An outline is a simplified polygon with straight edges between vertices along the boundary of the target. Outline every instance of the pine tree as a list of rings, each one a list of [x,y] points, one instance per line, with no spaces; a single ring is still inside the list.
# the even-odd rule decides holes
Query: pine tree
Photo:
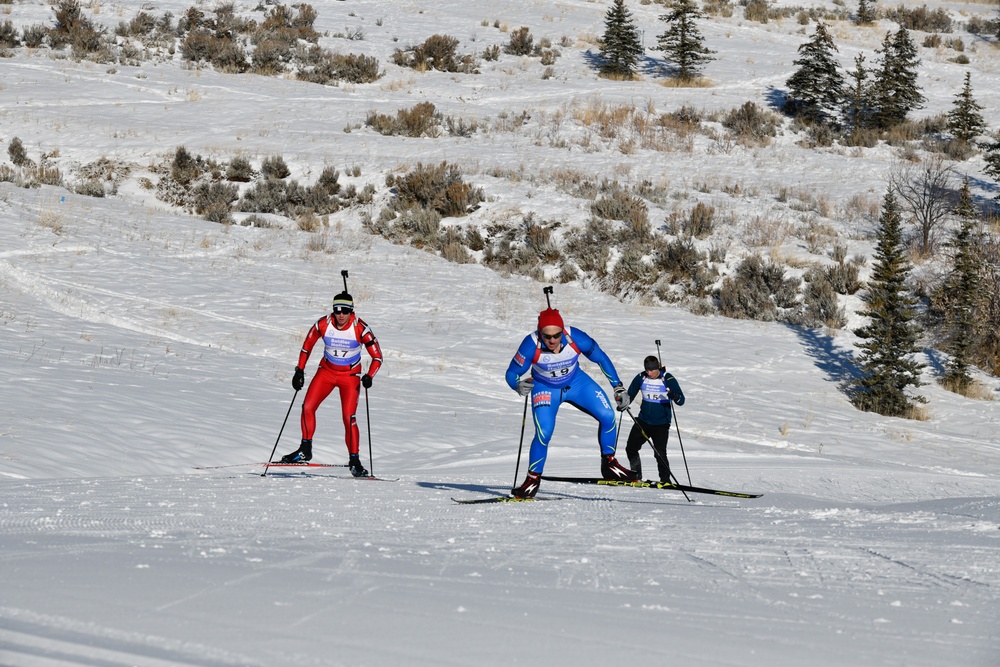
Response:
[[[985,132],[987,127],[981,112],[984,108],[972,97],[971,82],[971,75],[967,70],[963,89],[955,98],[952,109],[948,113],[948,127],[956,139],[966,144],[970,144],[975,137]]]
[[[904,391],[909,386],[921,386],[919,376],[923,365],[906,357],[916,352],[920,331],[915,322],[915,300],[908,292],[905,284],[910,268],[903,239],[900,214],[893,194],[890,190],[885,196],[877,236],[876,261],[868,288],[862,297],[865,307],[858,313],[869,318],[868,324],[853,331],[859,338],[861,376],[853,381],[850,392],[852,402],[860,409],[888,416],[905,416],[912,406],[911,400]],[[915,400],[924,401],[919,396]]]
[[[857,25],[870,25],[876,20],[877,16],[875,8],[870,0],[859,0],[856,21]]]
[[[904,122],[909,112],[922,106],[925,100],[917,83],[917,67],[920,61],[918,57],[916,48],[905,28],[900,28],[894,35],[886,34],[881,49],[877,51],[882,57],[876,72],[873,88],[873,96],[876,108],[876,123],[883,128],[887,128]]]
[[[638,29],[633,20],[631,13],[626,7],[623,0],[616,0],[608,11],[605,18],[605,31],[600,54],[604,60],[601,68],[602,74],[628,79],[633,78],[637,67],[637,62],[643,51]]]
[[[984,158],[987,164],[983,171],[1000,183],[1000,131],[998,131],[995,137],[995,141],[988,142],[983,145],[984,154]],[[997,198],[1000,199],[1000,194]]]
[[[869,71],[864,67],[865,58],[863,54],[858,53],[855,58],[855,69],[849,72],[852,84],[845,94],[846,103],[844,113],[848,125],[855,131],[869,128],[872,123],[873,114],[871,98],[871,84],[869,80]]]
[[[813,122],[825,124],[833,120],[844,97],[844,80],[833,53],[837,48],[824,23],[818,22],[814,33],[808,41],[798,47],[799,57],[792,63],[800,68],[787,81],[790,91],[790,105],[793,113]]]
[[[666,31],[658,36],[658,48],[666,53],[666,60],[674,64],[677,78],[683,81],[693,80],[699,75],[701,67],[708,62],[715,59],[710,55],[716,52],[704,46],[704,39],[695,23],[696,19],[704,18],[704,14],[698,9],[695,0],[671,0],[668,13],[658,17],[669,25]]]
[[[969,357],[976,335],[979,316],[980,289],[982,282],[979,271],[981,261],[976,252],[977,242],[975,227],[977,212],[973,204],[969,186],[969,178],[966,177],[955,213],[960,219],[960,225],[951,244],[953,252],[953,265],[952,274],[947,281],[946,288],[951,298],[946,319],[950,324],[950,338],[949,351],[952,356],[949,361],[944,379],[945,386],[961,393],[973,383],[969,368]]]

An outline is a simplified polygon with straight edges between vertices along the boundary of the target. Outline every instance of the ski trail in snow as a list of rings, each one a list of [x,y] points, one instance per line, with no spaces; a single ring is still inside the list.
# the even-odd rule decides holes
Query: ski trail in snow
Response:
[[[223,667],[233,665],[260,665],[254,658],[222,651],[206,646],[135,633],[129,633],[63,617],[39,614],[19,609],[0,606],[0,663],[7,665],[31,665],[39,667],[77,667],[82,664],[112,667]]]
[[[208,342],[155,326],[141,319],[125,316],[128,305],[140,308],[154,308],[160,311],[169,310],[184,311],[213,320],[234,324],[243,329],[249,328],[290,335],[297,333],[295,330],[267,325],[256,321],[224,315],[209,310],[193,308],[155,299],[130,295],[120,292],[52,277],[45,277],[13,266],[8,262],[0,261],[0,272],[20,287],[23,292],[34,296],[45,303],[55,311],[67,316],[107,325],[194,346],[207,347],[267,358],[271,355],[258,350],[238,348],[221,342]],[[120,311],[113,314],[78,298],[70,304],[69,300],[74,293],[98,295],[117,300],[125,304]],[[64,292],[52,286],[65,287]]]

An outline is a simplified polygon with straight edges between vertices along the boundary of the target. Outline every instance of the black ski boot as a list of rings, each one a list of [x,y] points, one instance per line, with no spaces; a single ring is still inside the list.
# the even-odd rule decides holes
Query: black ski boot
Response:
[[[302,440],[299,448],[295,451],[286,455],[281,458],[281,463],[305,463],[311,460],[312,456],[312,444],[311,440]]]
[[[629,464],[631,469],[635,475],[636,479],[642,479],[642,475],[641,460],[637,452],[634,454],[629,451],[628,456]]]
[[[351,473],[355,477],[366,477],[370,476],[369,471],[365,469],[358,455],[354,454],[349,457],[348,467]]]

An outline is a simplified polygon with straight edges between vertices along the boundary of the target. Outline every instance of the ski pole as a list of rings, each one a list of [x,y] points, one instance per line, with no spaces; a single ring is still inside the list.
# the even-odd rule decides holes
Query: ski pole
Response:
[[[543,292],[546,298],[548,308],[551,309],[551,304],[550,297],[553,293],[553,286],[547,286],[543,288]]]
[[[271,463],[279,442],[284,428],[286,424],[299,390],[295,390],[292,400],[287,411],[271,454],[268,458],[268,462],[265,466],[264,472],[260,476],[265,477],[267,473],[270,462]]]
[[[651,437],[647,434],[629,408],[627,411],[628,413],[644,438],[646,442],[648,442],[654,453],[654,457],[661,461],[669,467],[669,464],[667,460],[659,454]],[[679,482],[671,469],[670,475],[678,486],[680,486],[680,482]],[[691,503],[691,499],[683,489],[679,489],[687,500]]]
[[[519,474],[519,467],[525,430],[528,401],[530,397],[530,392],[525,398],[520,439],[516,466],[514,483],[512,489],[517,487],[517,481]]]
[[[674,418],[674,424],[676,428],[679,443],[683,459],[689,482],[689,485],[694,485],[691,481],[690,473],[686,459],[686,454],[685,454],[678,421],[676,417],[676,412],[673,406],[673,402],[671,402],[671,412]]]
[[[341,275],[343,279],[344,285],[344,292],[348,292],[347,283],[348,274],[348,270],[341,270]]]
[[[368,434],[369,452],[369,474],[374,477],[374,473],[372,453],[371,422],[370,418],[369,405],[368,390],[366,386],[365,392],[366,422]]]

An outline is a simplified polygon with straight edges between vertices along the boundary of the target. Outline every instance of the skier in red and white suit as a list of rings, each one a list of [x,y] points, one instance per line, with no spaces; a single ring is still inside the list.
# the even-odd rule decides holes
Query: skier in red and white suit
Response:
[[[309,356],[316,343],[323,340],[324,354],[317,371],[310,383],[303,402],[301,421],[302,439],[299,448],[281,459],[285,463],[308,462],[312,457],[312,440],[316,427],[316,410],[335,388],[339,389],[345,433],[345,440],[349,455],[349,468],[354,476],[367,476],[368,472],[361,463],[359,456],[359,431],[356,420],[360,386],[371,387],[373,378],[382,364],[382,355],[377,339],[367,324],[355,315],[353,299],[346,291],[334,297],[333,312],[317,321],[306,336],[292,380],[293,388],[297,391],[304,386],[304,369]],[[362,375],[361,350],[363,345],[372,359],[367,372]]]

